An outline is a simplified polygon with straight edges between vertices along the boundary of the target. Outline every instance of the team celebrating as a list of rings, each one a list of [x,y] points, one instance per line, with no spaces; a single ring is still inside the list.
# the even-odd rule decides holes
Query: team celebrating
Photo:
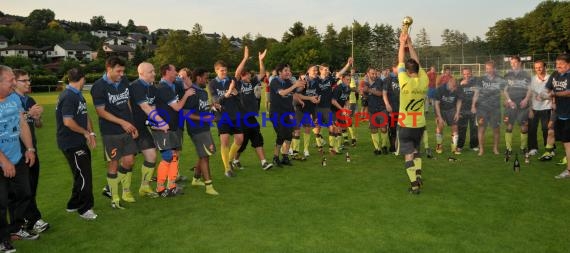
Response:
[[[254,73],[245,67],[250,58],[249,49],[245,46],[243,58],[233,75],[229,75],[227,64],[220,60],[214,64],[215,78],[209,79],[209,71],[204,68],[179,68],[171,64],[160,66],[158,83],[154,66],[146,61],[137,66],[138,78],[130,83],[125,76],[126,61],[113,55],[106,59],[106,72],[92,86],[90,92],[97,116],[107,170],[103,194],[110,198],[112,208],[125,209],[123,204],[136,202],[131,186],[137,154],[141,154],[139,198],[174,197],[185,193],[178,183],[185,178],[179,171],[183,140],[185,130],[193,144],[197,157],[191,181],[191,186],[202,187],[207,195],[217,195],[210,167],[223,168],[225,177],[233,178],[244,168],[240,159],[248,144],[252,147],[262,170],[292,166],[294,161],[304,161],[310,158],[311,135],[314,135],[318,155],[322,165],[327,167],[327,157],[342,154],[349,161],[348,147],[357,145],[356,128],[363,115],[368,122],[373,155],[394,154],[403,156],[405,172],[410,181],[409,193],[419,194],[423,186],[422,152],[433,158],[427,139],[430,130],[426,128],[426,113],[432,103],[435,114],[435,153],[444,154],[445,126],[451,127],[449,158],[452,162],[464,151],[469,133],[469,147],[481,156],[485,155],[485,131],[488,126],[493,130],[493,154],[499,155],[500,129],[501,121],[506,125],[504,160],[511,161],[514,152],[513,139],[514,126],[518,124],[520,133],[520,151],[526,163],[538,152],[537,128],[542,128],[544,152],[538,159],[544,161],[553,160],[556,140],[562,143],[566,160],[570,154],[570,54],[561,54],[556,59],[556,71],[548,76],[545,61],[534,61],[534,76],[524,72],[519,56],[510,57],[511,70],[501,77],[492,61],[485,62],[485,75],[476,78],[468,67],[461,70],[462,78],[458,80],[449,75],[440,77],[438,82],[433,68],[429,73],[423,70],[409,34],[403,32],[399,38],[397,62],[385,72],[369,67],[362,79],[355,75],[352,57],[336,72],[332,72],[328,64],[311,65],[295,79],[288,64],[278,64],[271,75],[266,73],[264,60],[269,51],[258,52],[258,72]],[[40,166],[36,148],[35,128],[42,127],[43,108],[29,96],[31,80],[27,72],[0,65],[0,164],[2,171],[0,178],[0,240],[3,249],[11,249],[10,239],[35,239],[51,226],[44,221],[36,203],[36,195]],[[67,72],[68,84],[59,95],[55,112],[57,144],[68,162],[73,178],[73,186],[65,210],[87,220],[95,220],[91,159],[91,151],[97,147],[96,135],[82,90],[85,85],[85,73],[75,67]],[[259,115],[262,87],[265,81],[269,114],[260,119],[271,122],[275,133],[272,158],[265,158],[264,141]],[[218,132],[222,165],[210,165],[210,158],[218,150],[212,136]],[[565,161],[566,169],[555,178],[570,178],[570,168]],[[358,98],[366,111],[357,112]],[[501,115],[501,103],[506,115]],[[419,152],[423,142],[425,151]]]

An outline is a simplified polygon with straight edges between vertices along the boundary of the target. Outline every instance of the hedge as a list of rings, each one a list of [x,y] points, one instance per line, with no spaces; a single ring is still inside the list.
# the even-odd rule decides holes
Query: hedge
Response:
[[[40,92],[55,91],[59,80],[56,75],[35,75],[30,79],[32,79],[32,83],[31,87],[33,92]]]

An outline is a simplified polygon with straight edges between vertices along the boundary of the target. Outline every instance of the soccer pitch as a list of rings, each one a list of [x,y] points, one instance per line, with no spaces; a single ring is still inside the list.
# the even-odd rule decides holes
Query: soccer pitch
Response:
[[[70,168],[56,145],[55,108],[58,93],[32,94],[44,108],[44,128],[36,130],[41,169],[37,201],[44,218],[52,227],[42,234],[39,240],[14,242],[18,252],[297,252],[570,252],[568,233],[570,222],[565,212],[570,209],[570,200],[566,195],[570,181],[553,179],[563,168],[552,162],[539,162],[534,156],[530,165],[522,163],[521,173],[513,173],[512,162],[505,163],[502,155],[492,155],[490,129],[488,133],[486,155],[479,158],[474,151],[465,151],[458,162],[447,162],[448,154],[436,155],[436,159],[423,159],[424,189],[418,197],[407,192],[409,182],[404,170],[403,158],[392,155],[373,155],[368,126],[359,126],[357,147],[347,147],[352,162],[347,163],[343,154],[328,158],[328,167],[322,167],[315,148],[311,145],[311,157],[305,162],[293,161],[294,166],[263,171],[252,149],[248,147],[240,160],[246,169],[233,178],[225,178],[219,153],[211,158],[211,167],[215,186],[220,196],[205,195],[203,187],[191,187],[189,182],[184,183],[185,195],[169,198],[146,199],[135,196],[137,203],[125,204],[126,210],[115,210],[110,207],[110,200],[99,194],[106,181],[106,172],[97,120],[90,96],[86,92],[90,116],[96,127],[98,146],[93,152],[93,180],[96,212],[100,216],[94,221],[86,221],[64,210],[71,192],[72,180]],[[180,173],[191,178],[190,168],[197,162],[193,146],[185,133]],[[268,127],[263,129],[266,157],[270,160],[275,139],[273,129]],[[141,155],[134,168],[132,190],[137,192],[140,179]],[[428,115],[430,146],[435,147],[433,113]],[[444,149],[449,152],[449,128],[445,128]],[[518,152],[519,130],[515,128],[513,148]],[[219,151],[219,140],[213,127],[214,138]],[[560,160],[562,153],[560,145],[555,160]],[[500,146],[504,152],[504,142],[502,134]]]

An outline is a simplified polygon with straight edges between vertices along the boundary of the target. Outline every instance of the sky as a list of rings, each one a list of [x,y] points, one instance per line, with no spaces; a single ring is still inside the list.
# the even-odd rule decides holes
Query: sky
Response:
[[[421,28],[425,28],[433,45],[440,45],[442,31],[447,28],[465,33],[471,38],[478,36],[485,40],[485,32],[500,19],[520,17],[534,9],[542,1],[532,0],[485,0],[469,1],[447,0],[366,1],[362,0],[291,0],[285,1],[231,0],[155,0],[151,1],[139,0],[42,0],[2,0],[0,11],[10,14],[26,16],[34,9],[48,8],[54,11],[57,19],[62,19],[89,23],[92,16],[103,15],[108,23],[119,22],[125,26],[130,18],[138,25],[146,25],[150,31],[163,28],[191,30],[195,23],[201,24],[205,33],[218,33],[238,37],[250,33],[254,36],[259,34],[281,40],[283,34],[298,20],[306,26],[315,26],[322,35],[328,24],[333,24],[337,31],[346,26],[350,26],[353,20],[363,23],[376,24],[390,24],[395,28],[401,26],[402,17],[411,16],[414,20],[410,34],[414,37]]]

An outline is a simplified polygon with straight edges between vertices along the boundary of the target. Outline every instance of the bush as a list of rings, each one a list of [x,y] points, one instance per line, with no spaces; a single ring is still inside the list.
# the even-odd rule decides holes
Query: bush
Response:
[[[32,77],[32,91],[35,92],[42,92],[55,91],[59,80],[56,75],[38,75]]]

